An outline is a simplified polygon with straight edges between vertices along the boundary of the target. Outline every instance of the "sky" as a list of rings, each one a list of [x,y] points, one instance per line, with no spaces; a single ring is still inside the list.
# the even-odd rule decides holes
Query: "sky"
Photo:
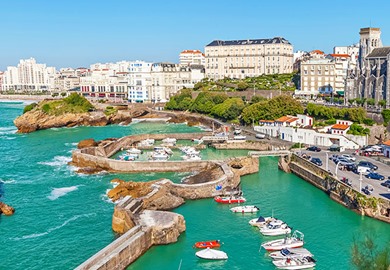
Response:
[[[178,63],[180,51],[187,49],[198,49],[204,52],[204,47],[215,39],[226,40],[271,38],[277,36],[282,36],[291,42],[295,51],[300,50],[310,51],[316,49],[331,53],[334,46],[345,46],[359,42],[359,29],[363,27],[380,27],[382,31],[382,43],[390,47],[390,0],[378,0],[373,4],[360,0],[330,0],[324,1],[294,0],[192,0],[109,0],[14,0],[0,2],[0,70],[5,70],[7,66],[16,66],[20,59],[35,58],[38,63],[45,63],[58,69],[62,67],[88,67],[94,63],[114,62],[124,60],[141,60],[155,62],[165,61]]]

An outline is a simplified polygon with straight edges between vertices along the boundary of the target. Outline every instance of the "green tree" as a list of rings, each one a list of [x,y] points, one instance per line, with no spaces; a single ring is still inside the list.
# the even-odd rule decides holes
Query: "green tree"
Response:
[[[352,257],[352,263],[357,270],[386,270],[390,269],[390,241],[381,251],[375,242],[374,242],[373,237],[367,236],[366,235],[364,240],[358,241],[355,239],[351,249]]]
[[[390,109],[386,109],[382,110],[382,113],[381,113],[385,124],[387,125],[389,123],[390,119]]]
[[[370,106],[375,105],[375,100],[372,98],[370,98],[366,100],[367,105],[372,105]]]
[[[39,104],[36,103],[32,103],[26,106],[25,107],[23,111],[23,114],[27,112],[32,110],[33,109]]]
[[[231,99],[226,99],[224,102],[214,106],[211,113],[215,116],[224,120],[233,120],[237,118],[241,113],[245,105],[242,99],[238,98],[229,98]]]
[[[246,90],[249,86],[246,82],[239,82],[237,85],[237,90],[240,91]]]
[[[196,99],[194,101],[191,105],[190,110],[195,112],[209,114],[212,110],[213,107],[218,104],[222,103],[228,98],[226,94],[216,93],[205,91],[201,92],[200,92]]]
[[[267,100],[265,97],[259,96],[253,96],[250,101],[251,105],[252,104],[262,101]]]
[[[386,100],[380,100],[378,103],[378,105],[382,107],[383,109],[386,105]]]

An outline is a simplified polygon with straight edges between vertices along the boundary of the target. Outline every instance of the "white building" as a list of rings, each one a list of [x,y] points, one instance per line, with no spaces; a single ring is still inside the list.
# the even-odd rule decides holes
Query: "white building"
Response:
[[[353,123],[352,121],[342,120],[338,120],[337,119],[336,124],[332,125],[332,126],[330,130],[331,134],[346,135],[347,135],[347,133],[350,128],[350,127]]]
[[[335,134],[325,133],[321,133],[315,130],[311,129],[300,128],[294,127],[272,126],[255,126],[254,130],[261,133],[284,140],[295,143],[300,143],[308,145],[312,145],[329,147],[333,144],[336,144],[346,149],[357,149],[367,144],[367,140],[366,136],[341,135]]]
[[[0,71],[0,92],[2,89],[3,79],[3,75],[4,73]]]
[[[289,41],[281,37],[270,38],[272,39],[236,40],[227,41],[215,40],[205,47],[206,65],[206,77],[217,80],[225,77],[234,78],[241,78],[257,76],[264,74],[272,74],[291,73],[293,70],[293,47]]]
[[[150,100],[151,94],[150,96],[151,88],[153,83],[152,80],[152,76],[151,72],[153,64],[152,62],[148,62],[136,60],[131,62],[128,69],[128,78],[129,82],[128,89],[128,101],[135,103],[142,103]]]
[[[205,55],[199,50],[185,50],[181,52],[179,56],[180,62],[180,66],[200,65],[205,65]]]
[[[385,157],[390,158],[390,140],[386,141],[383,144],[383,153]]]
[[[56,71],[54,67],[47,67],[46,64],[38,64],[34,58],[24,60],[20,60],[20,61],[17,67],[13,66],[9,66],[3,75],[3,80],[2,89],[3,91],[28,92],[40,92],[51,91],[54,87],[54,82],[56,74]]]
[[[359,43],[348,46],[338,46],[334,47],[333,52],[333,54],[341,54],[348,55],[350,56],[352,61],[356,62],[358,58],[359,54]]]

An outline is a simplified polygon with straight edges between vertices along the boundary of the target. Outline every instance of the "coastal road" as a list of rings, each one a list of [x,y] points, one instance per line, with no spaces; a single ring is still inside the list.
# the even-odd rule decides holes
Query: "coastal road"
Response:
[[[326,170],[327,155],[328,157],[328,167],[329,171],[339,179],[345,177],[352,181],[352,187],[356,190],[360,190],[360,175],[356,174],[351,171],[343,171],[338,169],[336,174],[336,165],[333,161],[329,159],[333,154],[339,155],[344,154],[348,154],[352,155],[353,151],[337,152],[331,152],[324,150],[320,152],[315,152],[304,150],[301,152],[313,157],[317,157],[321,159],[323,164],[320,167]],[[390,199],[390,189],[387,188],[381,185],[381,183],[387,180],[390,175],[390,166],[375,160],[369,157],[355,155],[356,159],[356,163],[362,160],[369,161],[377,166],[378,166],[378,170],[374,171],[384,176],[386,178],[383,181],[371,179],[366,178],[363,173],[362,178],[361,187],[364,188],[368,184],[372,185],[374,189],[372,196],[381,197],[385,198]],[[339,164],[339,168],[341,167]]]

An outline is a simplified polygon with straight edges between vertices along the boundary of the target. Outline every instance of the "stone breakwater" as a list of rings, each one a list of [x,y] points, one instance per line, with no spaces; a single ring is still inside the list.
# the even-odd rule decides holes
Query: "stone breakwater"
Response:
[[[320,189],[329,194],[330,198],[359,214],[368,216],[385,222],[390,223],[390,201],[380,198],[372,197],[368,197],[364,194],[360,193],[344,183],[330,175],[327,171],[294,154],[291,157],[291,161],[289,164],[289,169],[295,174]],[[285,164],[285,161],[280,162]]]
[[[240,183],[240,176],[257,172],[259,168],[258,158],[246,157],[229,160],[230,161],[215,163],[220,169],[216,179],[205,183],[195,184],[176,184],[169,180],[165,179],[148,183],[140,183],[126,182],[115,180],[120,184],[108,196],[118,198],[125,196],[116,206],[114,211],[112,225],[113,230],[123,235],[105,248],[80,265],[77,269],[124,269],[150,248],[151,246],[176,242],[179,236],[185,229],[185,222],[184,217],[178,214],[159,210],[169,210],[175,208],[184,203],[186,199],[197,199],[213,197],[222,194],[220,190],[217,191],[215,187],[219,184],[223,189],[235,187]],[[130,193],[122,193],[125,188]],[[138,194],[143,196],[136,197]]]

